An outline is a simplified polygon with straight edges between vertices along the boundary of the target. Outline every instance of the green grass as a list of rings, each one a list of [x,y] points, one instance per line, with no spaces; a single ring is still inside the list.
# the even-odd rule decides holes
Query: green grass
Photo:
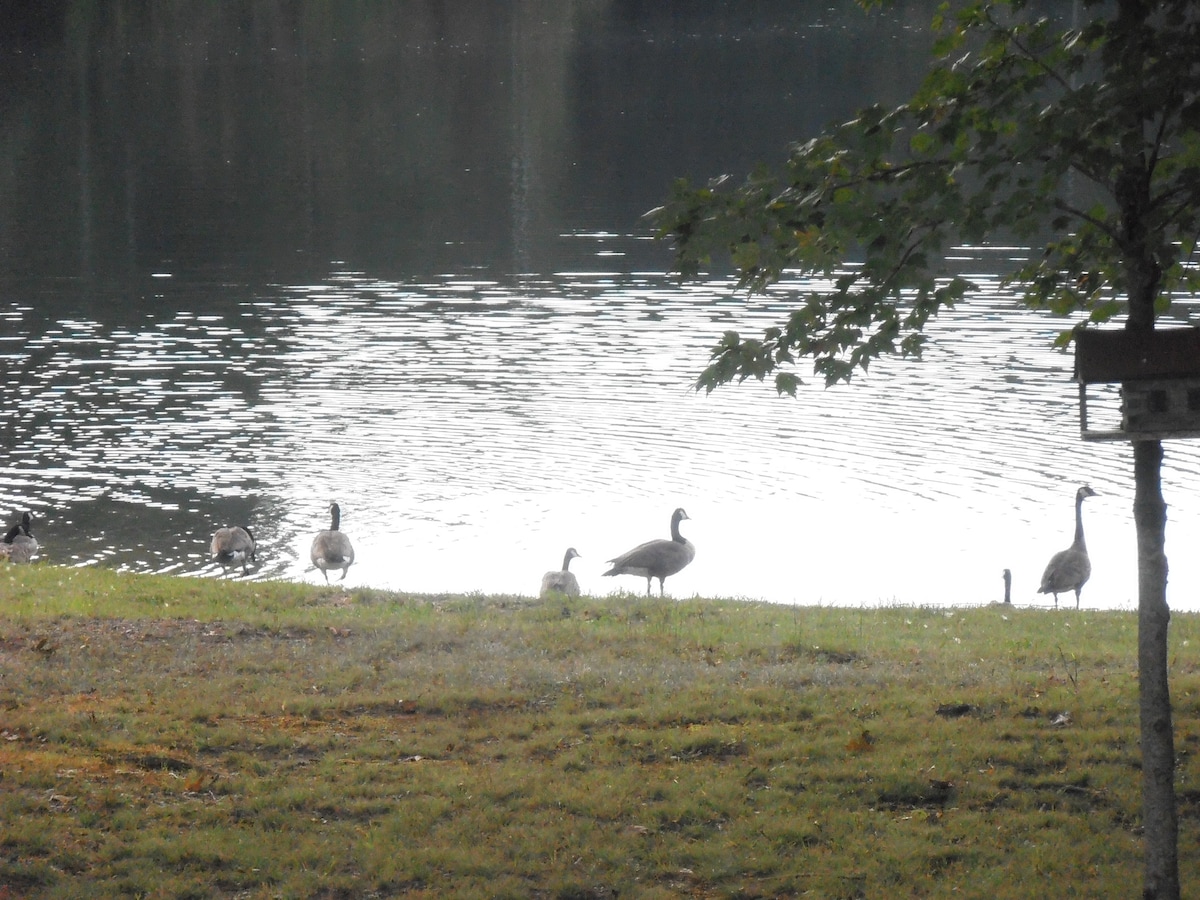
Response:
[[[521,597],[421,596],[284,584],[141,576],[36,565],[0,570],[0,897],[83,897],[714,897],[1128,897],[1140,894],[1140,794],[1134,613],[991,607],[965,609],[788,607],[723,600],[665,601],[628,596],[540,602]],[[1171,636],[1185,893],[1200,863],[1200,797],[1192,757],[1200,740],[1200,680],[1195,651],[1200,616],[1175,614]]]

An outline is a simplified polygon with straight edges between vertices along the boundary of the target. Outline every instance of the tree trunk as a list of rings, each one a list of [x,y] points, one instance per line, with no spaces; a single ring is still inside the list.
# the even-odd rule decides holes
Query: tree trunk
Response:
[[[1178,860],[1178,824],[1174,786],[1175,760],[1168,672],[1168,632],[1170,613],[1166,597],[1167,563],[1165,552],[1166,507],[1161,490],[1162,443],[1155,440],[1134,442],[1135,489],[1134,512],[1137,536],[1139,611],[1138,639],[1139,709],[1142,762],[1142,811],[1144,834],[1143,900],[1180,900]],[[1143,150],[1126,159],[1114,186],[1121,219],[1120,243],[1127,283],[1129,310],[1126,329],[1146,333],[1153,331],[1162,272],[1148,236],[1152,215],[1153,158]],[[1155,5],[1149,0],[1117,0],[1119,32],[1124,38],[1113,46],[1132,82],[1145,93],[1140,74],[1146,69],[1147,24]],[[1153,107],[1148,101],[1129,123],[1129,135],[1143,135],[1154,119],[1145,112]]]
[[[1168,630],[1170,615],[1166,594],[1168,565],[1165,553],[1166,506],[1162,497],[1160,476],[1163,453],[1161,441],[1138,441],[1134,443],[1135,485],[1134,515],[1137,533],[1139,602],[1138,655],[1143,792],[1142,805],[1144,835],[1144,900],[1180,900],[1177,846],[1178,826],[1174,785],[1175,761],[1172,719],[1168,677]]]
[[[1139,717],[1142,758],[1142,812],[1144,836],[1143,900],[1180,900],[1180,882],[1178,864],[1178,824],[1174,786],[1175,764],[1172,715],[1168,674],[1168,635],[1170,615],[1166,592],[1168,567],[1165,551],[1166,506],[1161,488],[1162,441],[1134,441],[1134,467],[1135,485],[1134,516],[1137,536]],[[1158,271],[1155,267],[1134,268],[1132,282],[1143,289],[1132,293],[1127,329],[1153,328],[1153,307],[1143,298],[1156,296]]]

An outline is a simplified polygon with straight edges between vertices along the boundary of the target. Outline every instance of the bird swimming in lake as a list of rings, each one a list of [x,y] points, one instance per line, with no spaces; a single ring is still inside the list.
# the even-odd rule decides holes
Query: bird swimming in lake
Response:
[[[342,573],[339,580],[344,580],[349,568],[354,561],[354,551],[349,538],[339,530],[340,522],[340,506],[335,502],[330,505],[331,525],[329,529],[319,532],[315,537],[311,546],[310,557],[314,566],[321,570],[328,583],[327,569],[341,569]]]
[[[29,563],[40,547],[31,531],[32,515],[28,512],[24,512],[20,521],[11,528],[0,542],[0,556],[6,556],[12,563]]]
[[[249,528],[234,526],[218,528],[212,537],[210,552],[212,560],[222,565],[226,573],[231,567],[242,565],[244,575],[249,574],[249,563],[256,560],[256,542]]]
[[[568,571],[569,564],[572,559],[581,557],[573,547],[567,549],[563,561],[561,570],[549,571],[542,578],[539,597],[543,599],[555,592],[574,597],[579,595],[580,591],[578,582],[575,575]]]
[[[1074,590],[1078,610],[1081,589],[1091,575],[1091,566],[1085,542],[1082,518],[1082,506],[1084,499],[1098,495],[1089,486],[1083,485],[1076,491],[1075,508],[1076,525],[1073,543],[1070,547],[1053,555],[1044,571],[1038,593],[1050,593],[1054,595],[1056,609],[1058,605],[1058,594]]]
[[[671,516],[671,540],[659,539],[646,542],[609,561],[613,566],[602,575],[611,576],[624,574],[637,575],[647,578],[647,596],[651,596],[652,578],[658,578],[660,582],[660,597],[664,594],[666,577],[676,574],[693,561],[695,554],[695,546],[679,533],[679,523],[690,518],[683,508],[677,508]]]

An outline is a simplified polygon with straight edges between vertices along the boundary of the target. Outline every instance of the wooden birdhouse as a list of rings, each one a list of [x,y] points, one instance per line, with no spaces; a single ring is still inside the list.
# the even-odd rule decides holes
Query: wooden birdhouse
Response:
[[[1081,437],[1086,440],[1141,440],[1200,437],[1200,328],[1184,327],[1142,333],[1119,330],[1080,329],[1076,334],[1075,377],[1079,384]],[[1088,408],[1089,390],[1095,386],[1119,384],[1119,428],[1100,429],[1092,427]]]

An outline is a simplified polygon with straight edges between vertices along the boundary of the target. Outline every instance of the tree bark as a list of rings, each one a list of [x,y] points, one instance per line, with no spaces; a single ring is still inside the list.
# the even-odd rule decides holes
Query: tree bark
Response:
[[[1168,671],[1168,633],[1170,617],[1166,591],[1168,569],[1165,547],[1166,508],[1161,489],[1162,441],[1134,441],[1135,494],[1134,511],[1137,536],[1139,612],[1138,639],[1139,710],[1142,763],[1142,812],[1144,835],[1143,900],[1179,900],[1178,825],[1174,785],[1175,759]],[[1154,329],[1162,272],[1148,237],[1152,206],[1153,158],[1144,149],[1126,160],[1114,186],[1121,219],[1119,242],[1124,260],[1129,306],[1126,329],[1146,333]],[[1141,85],[1141,74],[1146,68],[1147,23],[1155,5],[1147,0],[1117,0],[1118,39],[1111,49],[1118,54],[1131,84]],[[1141,136],[1153,119],[1150,97],[1143,108],[1134,110],[1128,134]]]
[[[1134,443],[1135,487],[1134,515],[1137,533],[1139,602],[1138,663],[1140,687],[1140,724],[1142,759],[1142,806],[1144,837],[1144,900],[1180,900],[1180,887],[1177,850],[1178,826],[1174,785],[1175,763],[1172,717],[1168,678],[1168,630],[1170,615],[1166,594],[1168,567],[1165,552],[1166,507],[1161,490],[1162,445],[1160,441],[1138,441]]]

